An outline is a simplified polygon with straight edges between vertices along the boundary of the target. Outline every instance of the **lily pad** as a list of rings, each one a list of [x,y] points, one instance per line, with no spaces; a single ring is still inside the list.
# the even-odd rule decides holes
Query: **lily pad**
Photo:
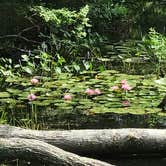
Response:
[[[9,98],[11,96],[10,93],[6,92],[0,92],[0,98]]]

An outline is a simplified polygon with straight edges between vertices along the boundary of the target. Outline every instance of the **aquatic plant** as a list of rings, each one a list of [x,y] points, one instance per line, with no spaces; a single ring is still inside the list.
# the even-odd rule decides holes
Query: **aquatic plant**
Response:
[[[39,83],[39,80],[35,78],[33,78],[29,81],[34,85]]]
[[[29,94],[27,97],[29,101],[33,101],[37,99],[37,96],[34,94]]]
[[[115,85],[116,86],[112,86],[112,89],[113,91],[117,91],[119,88],[119,86]]]
[[[127,84],[127,81],[126,80],[122,80],[121,83],[122,85]]]
[[[120,85],[116,85],[112,86],[112,90],[116,92],[118,91],[121,92],[124,90],[124,91],[128,91],[132,89],[131,88],[129,84],[128,84],[126,80],[122,80]]]
[[[100,95],[102,93],[100,89],[96,88],[98,89],[94,89],[95,96],[96,95]]]
[[[122,106],[126,107],[131,105],[129,99],[127,97],[127,91],[130,91],[132,88],[131,87],[127,82],[127,80],[121,80],[120,83],[119,83],[116,85],[112,86],[112,88],[111,88],[115,95],[119,98],[120,98],[120,103],[121,101]]]
[[[124,100],[123,102],[122,100],[122,104],[125,108],[126,107],[130,106],[130,102],[128,100]]]
[[[65,94],[63,98],[65,99],[63,100],[72,100],[72,95],[70,94]]]
[[[151,110],[155,112],[160,101],[165,93],[165,82],[163,78],[163,86],[154,81],[157,77],[149,76],[131,75],[121,74],[114,71],[104,71],[100,73],[93,72],[94,74],[86,72],[81,75],[77,76],[67,73],[56,74],[52,77],[39,76],[40,80],[39,84],[32,84],[31,81],[32,78],[39,78],[37,77],[33,77],[29,78],[23,77],[9,77],[5,80],[8,85],[5,91],[4,89],[0,93],[0,102],[4,109],[8,118],[8,123],[12,124],[19,124],[23,126],[28,126],[32,128],[40,128],[39,124],[39,120],[46,115],[50,117],[54,115],[72,113],[84,113],[88,114],[89,112],[94,113],[98,112],[102,113],[106,112],[125,113],[133,113],[144,114],[147,109],[151,108]],[[127,88],[125,89],[124,84]],[[45,121],[43,119],[42,123]]]
[[[96,92],[92,89],[88,88],[89,89],[86,89],[85,93],[89,95],[94,95],[95,93]]]
[[[131,88],[128,84],[124,84],[120,87],[124,90],[127,91],[131,90]]]
[[[100,95],[102,93],[100,89],[96,88],[97,89],[93,89],[87,88],[85,92],[86,94],[91,95]]]

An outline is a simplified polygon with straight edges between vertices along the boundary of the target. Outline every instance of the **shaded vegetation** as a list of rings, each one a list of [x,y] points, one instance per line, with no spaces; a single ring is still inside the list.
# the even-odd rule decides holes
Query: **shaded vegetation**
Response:
[[[1,0],[0,5],[0,18],[1,22],[0,33],[0,124],[6,123],[23,127],[35,129],[61,128],[66,129],[81,128],[85,129],[90,128],[125,128],[129,127],[166,128],[166,112],[166,48],[166,1],[164,0],[102,0],[63,0],[59,1],[51,0],[11,0],[7,2],[6,0]],[[5,161],[3,165],[40,165],[34,161],[29,162],[17,160]]]
[[[18,124],[21,123],[27,125],[37,124],[39,114],[44,117],[47,113],[51,115],[55,115],[64,113],[91,114],[113,112],[120,113],[145,114],[148,112],[157,113],[162,110],[157,107],[165,96],[165,76],[166,70],[165,65],[166,61],[165,17],[165,1],[160,1],[146,0],[136,1],[90,0],[83,1],[65,0],[56,2],[52,1],[20,1],[14,0],[11,2],[1,1],[0,17],[2,21],[2,25],[0,33],[0,70],[1,80],[0,80],[2,112],[2,123]],[[124,90],[121,85],[121,80],[126,80],[128,89]],[[31,79],[36,79],[38,83],[31,83]],[[121,87],[117,90],[112,90],[114,86]],[[165,105],[162,103],[164,112]],[[12,114],[11,118],[8,114]],[[42,113],[38,110],[43,110]]]

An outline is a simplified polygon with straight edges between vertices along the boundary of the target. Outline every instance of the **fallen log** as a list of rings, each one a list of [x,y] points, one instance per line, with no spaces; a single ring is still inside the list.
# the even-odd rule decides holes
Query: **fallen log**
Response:
[[[96,157],[107,156],[111,157],[116,155],[120,156],[122,154],[126,155],[135,154],[156,154],[156,153],[161,155],[166,154],[166,130],[162,129],[114,129],[92,130],[66,130],[44,131],[39,131],[27,129],[23,129],[18,127],[14,127],[5,125],[0,125],[0,137],[7,138],[16,137],[21,138],[41,140],[48,143],[67,151],[82,155]]]
[[[49,144],[42,141],[35,140],[33,139],[13,138],[0,138],[0,160],[19,159],[23,159],[28,161],[35,160],[42,161],[40,162],[47,165],[67,166],[113,166],[110,164],[97,160],[84,157],[81,157],[75,154],[68,152]]]

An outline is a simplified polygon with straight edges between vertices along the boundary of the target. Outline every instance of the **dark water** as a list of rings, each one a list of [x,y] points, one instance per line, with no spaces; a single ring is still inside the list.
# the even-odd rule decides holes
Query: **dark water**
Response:
[[[81,114],[75,115],[77,114],[68,114],[52,116],[48,117],[44,117],[45,125],[46,127],[47,125],[47,129],[64,129],[68,130],[73,129],[94,129],[123,128],[166,128],[166,116],[161,116],[155,113],[150,113],[138,115],[134,114],[126,113],[116,114],[118,113],[104,113],[102,114],[98,113],[100,114],[95,114],[89,115]],[[41,124],[43,119],[42,118],[40,122],[40,119],[39,121]]]
[[[140,158],[134,159],[119,159],[108,161],[107,160],[105,161],[111,164],[114,164],[116,166],[165,166],[166,164],[166,158],[162,157],[164,158],[142,158],[138,159]],[[9,163],[9,161],[0,165],[1,166],[54,166],[52,165],[43,164],[38,161],[27,161],[17,160],[13,160],[15,161],[10,161]]]
[[[165,166],[166,164],[166,158],[145,158],[143,159],[120,159],[112,162],[112,164],[115,164],[117,166]]]

